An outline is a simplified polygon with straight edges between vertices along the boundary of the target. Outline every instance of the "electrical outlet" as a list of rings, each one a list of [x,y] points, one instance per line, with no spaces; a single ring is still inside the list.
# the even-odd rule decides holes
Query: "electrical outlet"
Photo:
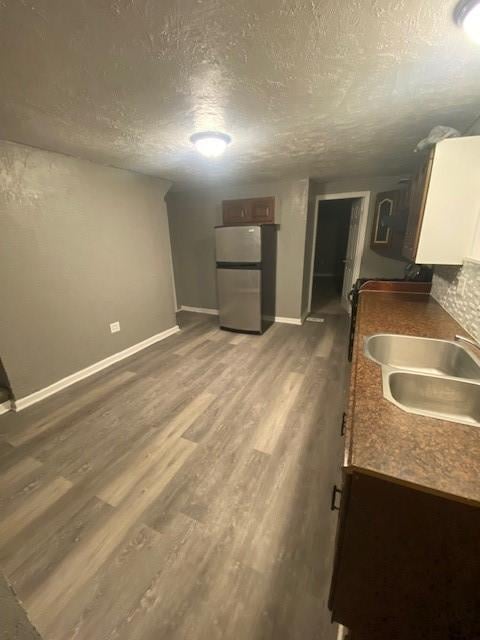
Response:
[[[120,331],[120,322],[117,321],[110,324],[110,330],[112,334]]]

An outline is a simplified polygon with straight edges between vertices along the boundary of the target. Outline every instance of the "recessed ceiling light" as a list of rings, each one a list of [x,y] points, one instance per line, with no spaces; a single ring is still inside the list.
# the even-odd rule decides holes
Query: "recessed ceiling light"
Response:
[[[480,0],[461,0],[454,10],[454,17],[457,24],[462,27],[469,37],[478,44],[480,44]]]
[[[225,150],[227,146],[231,141],[231,137],[225,133],[208,131],[206,132],[201,132],[195,133],[189,138],[199,152],[206,157],[211,158],[220,156]]]

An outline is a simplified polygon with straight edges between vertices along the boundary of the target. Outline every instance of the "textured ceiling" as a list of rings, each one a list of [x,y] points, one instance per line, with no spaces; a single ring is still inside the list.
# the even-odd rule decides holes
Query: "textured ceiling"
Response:
[[[470,43],[451,19],[454,2],[439,0],[0,0],[0,137],[174,180],[179,186],[212,180],[261,180],[291,176],[314,176],[326,179],[369,174],[387,175],[408,172],[415,160],[411,148],[436,124],[446,124],[465,130],[480,112],[480,47]],[[187,139],[193,131],[216,128],[230,133],[234,141],[221,160],[206,160],[198,156]]]

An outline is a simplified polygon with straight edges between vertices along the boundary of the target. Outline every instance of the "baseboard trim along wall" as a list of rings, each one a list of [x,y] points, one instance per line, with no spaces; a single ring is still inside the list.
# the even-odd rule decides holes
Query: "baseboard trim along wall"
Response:
[[[285,317],[280,317],[276,316],[275,318],[275,322],[288,324],[297,325],[302,325],[303,323],[301,318]]]
[[[204,308],[181,305],[180,310],[183,311],[187,311],[191,312],[207,314],[212,315],[218,315],[219,313],[218,309],[210,308]]]
[[[0,403],[0,415],[2,415],[12,410],[12,404],[10,400],[7,401],[2,403]]]
[[[208,308],[191,307],[191,306],[182,305],[180,310],[198,313],[202,313],[212,315],[218,315],[219,313],[218,309]],[[274,319],[275,322],[282,323],[297,325],[303,325],[302,319],[298,318],[288,317],[282,317],[276,316]]]
[[[115,363],[124,359],[180,331],[179,325],[176,325],[158,334],[156,334],[140,342],[110,356],[66,377],[48,386],[22,398],[12,401],[12,406],[15,411],[19,411],[40,401],[74,384],[79,381],[96,373],[110,366]]]

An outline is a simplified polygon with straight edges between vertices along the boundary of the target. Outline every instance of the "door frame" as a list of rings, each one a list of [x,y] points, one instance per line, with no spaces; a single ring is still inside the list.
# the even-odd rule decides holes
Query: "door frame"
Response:
[[[361,261],[363,254],[369,211],[370,207],[371,191],[357,191],[355,192],[343,192],[319,195],[315,196],[315,207],[311,258],[309,286],[309,294],[307,312],[311,312],[314,264],[315,259],[319,206],[321,201],[348,199],[362,199],[362,205],[358,227],[358,232],[352,271],[352,278],[351,287],[356,282],[360,274]]]

